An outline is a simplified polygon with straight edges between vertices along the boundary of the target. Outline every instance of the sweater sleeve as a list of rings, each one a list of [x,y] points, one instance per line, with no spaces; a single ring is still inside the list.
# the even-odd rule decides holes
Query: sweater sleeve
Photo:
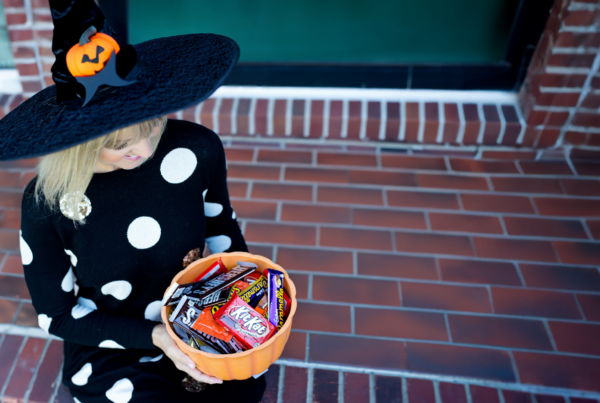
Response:
[[[227,185],[227,172],[225,156],[223,145],[217,135],[214,134],[217,159],[210,180],[208,188],[203,190],[204,206],[204,210],[206,218],[206,242],[211,253],[227,252],[238,251],[247,252],[248,249],[242,234],[234,212],[230,202]]]
[[[42,202],[37,205],[27,190],[23,201],[20,246],[25,277],[38,318],[39,325],[42,329],[67,341],[83,345],[110,348],[127,348],[154,349],[151,336],[152,330],[158,323],[138,318],[126,317],[100,311],[92,300],[77,296],[78,288],[75,281],[77,258],[71,251],[66,249],[56,229],[52,224],[53,215],[49,213],[43,214]]]

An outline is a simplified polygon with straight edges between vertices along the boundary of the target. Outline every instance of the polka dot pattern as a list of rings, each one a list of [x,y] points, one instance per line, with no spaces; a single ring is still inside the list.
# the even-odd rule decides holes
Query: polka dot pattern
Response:
[[[22,231],[19,231],[20,237],[20,249],[21,257],[23,265],[28,265],[32,263],[33,259],[33,255],[32,251],[27,243],[22,236]]]
[[[74,284],[72,267],[71,267],[63,279],[61,283],[61,289],[65,292],[69,292],[73,291]]]
[[[154,218],[143,216],[135,219],[129,226],[127,232],[127,236],[128,240],[132,246],[138,249],[147,249],[153,247],[159,241],[161,234],[161,228],[159,224]]]
[[[87,363],[83,365],[83,366],[76,374],[72,376],[71,381],[74,384],[78,386],[83,386],[87,384],[88,380],[92,373],[92,367],[91,363]]]
[[[215,217],[219,215],[223,210],[223,206],[221,204],[217,203],[212,203],[204,201],[204,212],[206,217]],[[203,193],[203,200],[205,200],[206,195],[209,189],[205,189]]]
[[[153,321],[160,322],[161,320],[161,313],[162,303],[161,299],[156,301],[152,302],[146,307],[144,315],[145,319]]]
[[[39,314],[38,317],[38,323],[39,327],[45,331],[47,333],[49,333],[49,329],[52,321],[52,318],[47,316],[46,314]]]
[[[83,297],[79,297],[75,306],[71,309],[71,314],[74,319],[79,319],[86,316],[93,311],[97,309],[97,305],[91,300]]]
[[[225,251],[231,247],[232,241],[230,237],[225,235],[219,235],[217,236],[209,237],[205,239],[211,253],[219,253]]]
[[[176,148],[167,154],[164,158],[159,169],[164,180],[172,184],[178,184],[183,182],[189,178],[193,173],[197,165],[197,159],[195,154],[187,148]]]
[[[115,298],[119,300],[124,300],[130,295],[132,288],[131,284],[127,281],[123,280],[119,280],[110,282],[102,286],[101,291],[104,295],[111,295]]]
[[[66,250],[64,250],[67,255],[69,255],[71,261],[71,265],[74,267],[76,267],[78,262],[78,260],[74,253],[70,250],[64,249]]]
[[[106,393],[107,398],[114,403],[127,403],[131,400],[134,388],[132,383],[129,379],[125,378],[116,382]]]
[[[112,340],[106,340],[102,342],[99,345],[100,348],[123,349],[125,349],[126,348],[122,346],[116,342]]]
[[[160,354],[159,356],[155,357],[145,356],[140,358],[139,362],[141,363],[150,362],[156,362],[163,358],[164,354]]]

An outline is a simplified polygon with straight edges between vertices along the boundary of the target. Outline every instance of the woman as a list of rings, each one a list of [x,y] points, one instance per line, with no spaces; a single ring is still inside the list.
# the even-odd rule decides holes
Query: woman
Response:
[[[78,76],[66,69],[65,50],[93,42],[95,30],[112,33],[92,0],[51,0],[55,29],[53,47],[57,60],[52,70],[56,85],[38,93],[0,121],[0,160],[42,155],[39,173],[25,190],[22,207],[21,251],[26,279],[41,328],[64,339],[65,357],[62,380],[79,403],[106,402],[259,402],[265,387],[264,378],[225,382],[201,373],[169,337],[159,317],[162,295],[181,266],[183,255],[206,242],[211,252],[248,251],[227,196],[225,152],[217,135],[202,126],[183,121],[167,120],[162,116],[205,99],[219,86],[238,58],[237,45],[226,38],[209,35],[191,35],[150,41],[112,54],[95,76]],[[180,383],[186,374],[210,385],[200,394],[187,392]],[[94,53],[88,53],[84,60],[94,60]],[[96,48],[95,60],[99,61],[100,49]]]

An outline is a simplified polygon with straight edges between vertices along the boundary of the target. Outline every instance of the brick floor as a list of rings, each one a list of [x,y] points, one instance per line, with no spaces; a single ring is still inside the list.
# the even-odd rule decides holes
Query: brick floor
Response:
[[[597,161],[534,159],[533,153],[515,151],[486,151],[476,159],[476,151],[462,150],[459,155],[430,150],[392,151],[380,143],[357,148],[349,143],[305,144],[277,139],[268,142],[224,137],[232,202],[252,253],[260,253],[282,264],[289,271],[298,288],[299,309],[283,359],[306,364],[354,366],[379,371],[403,371],[424,376],[464,377],[503,385],[489,390],[475,382],[463,389],[428,380],[360,375],[348,370],[341,375],[320,373],[318,383],[310,378],[315,371],[326,371],[328,367],[307,370],[288,366],[283,373],[294,371],[294,385],[286,374],[284,386],[313,393],[319,401],[336,401],[343,393],[346,401],[406,401],[464,402],[561,401],[586,391],[600,396],[600,351],[597,346],[600,329],[600,178]],[[34,327],[36,321],[18,259],[18,210],[23,186],[33,173],[36,161],[0,162],[0,323]],[[0,382],[5,382],[5,401],[18,401],[28,389],[30,401],[48,401],[52,373],[59,371],[55,362],[44,363],[45,357],[56,357],[57,341],[45,342],[40,365],[43,376],[20,377],[22,384],[12,385],[10,365],[27,346],[26,339],[6,335],[0,349]],[[535,396],[522,392],[521,387],[549,388],[554,396]],[[356,385],[371,385],[369,396],[353,391]],[[270,388],[268,402],[278,393]],[[33,358],[23,357],[28,366]]]

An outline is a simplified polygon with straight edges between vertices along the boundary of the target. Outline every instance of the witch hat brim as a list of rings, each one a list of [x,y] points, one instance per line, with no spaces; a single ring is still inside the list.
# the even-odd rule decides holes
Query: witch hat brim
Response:
[[[137,63],[124,79],[136,83],[120,87],[106,86],[99,88],[87,105],[83,108],[84,99],[79,98],[58,102],[56,85],[46,88],[24,102],[0,121],[0,160],[10,160],[36,157],[65,149],[130,125],[190,107],[206,99],[221,85],[236,63],[239,57],[239,47],[231,38],[213,34],[191,34],[150,40],[133,46],[137,54]]]

